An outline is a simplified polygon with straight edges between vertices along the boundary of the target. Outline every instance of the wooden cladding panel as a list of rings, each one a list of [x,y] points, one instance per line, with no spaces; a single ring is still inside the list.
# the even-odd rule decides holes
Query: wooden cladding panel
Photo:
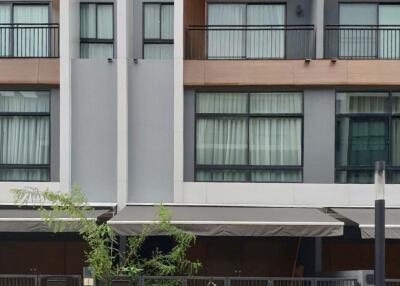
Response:
[[[0,59],[0,84],[10,85],[17,84],[32,84],[55,85],[59,85],[59,59],[27,59]]]
[[[329,60],[314,60],[307,64],[304,60],[206,60],[202,61],[186,60],[184,63],[184,85],[189,86],[297,86],[356,86],[360,85],[369,86],[400,86],[400,61],[357,60],[340,60],[334,63]]]
[[[221,237],[198,237],[195,244],[190,250],[188,254],[190,258],[199,260],[202,265],[199,275],[212,276],[236,276],[239,274],[242,276],[254,277],[258,276],[265,277],[291,277],[296,258],[298,239],[294,238],[275,238]]]

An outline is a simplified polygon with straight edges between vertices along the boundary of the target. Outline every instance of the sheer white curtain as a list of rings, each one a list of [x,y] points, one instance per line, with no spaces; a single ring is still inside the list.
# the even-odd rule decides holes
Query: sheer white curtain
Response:
[[[281,25],[278,27],[265,27],[261,30],[256,27],[250,29],[246,34],[246,53],[248,58],[283,58],[285,55],[285,31],[277,29],[279,28],[283,28],[285,24],[285,5],[248,5],[247,10],[247,25]]]
[[[96,38],[96,5],[94,4],[81,4],[80,13],[80,30],[81,38]]]
[[[400,56],[400,32],[399,28],[400,22],[400,5],[379,5],[379,25],[389,25],[381,28],[384,29],[380,31],[380,42],[379,57],[385,59],[398,59]]]
[[[17,116],[0,116],[0,164],[6,165],[45,164],[49,164],[49,146],[50,140],[49,116],[31,116],[19,115]],[[23,92],[0,92],[0,100],[1,112],[48,112],[49,108],[49,95],[45,93]],[[30,180],[48,180],[48,170],[32,169],[27,169],[22,167],[19,169],[0,169],[0,180],[15,180],[19,181]]]
[[[82,43],[81,46],[81,57],[83,58],[104,59],[109,58],[113,58],[113,45],[111,44],[98,44]]]
[[[0,5],[0,53],[0,57],[9,56],[10,34],[9,26],[7,25],[1,25],[2,24],[6,24],[10,23],[11,19],[11,10],[10,5]]]
[[[19,25],[14,32],[14,56],[23,57],[44,57],[48,56],[49,46],[49,31],[45,26],[37,25]],[[14,24],[45,24],[49,23],[49,14],[48,5],[15,5],[13,19]]]
[[[172,5],[161,5],[161,39],[173,39],[174,29],[174,6]]]
[[[252,93],[250,99],[250,113],[268,113],[272,114],[277,113],[297,113],[301,114],[303,109],[302,100],[302,93],[284,92],[275,92],[273,93]]]
[[[80,28],[81,38],[85,39],[106,40],[113,40],[113,6],[108,4],[81,4],[80,17]],[[113,58],[113,53],[114,47],[112,43],[81,43],[80,53],[82,58],[96,58],[100,59],[109,58]]]
[[[111,5],[102,5],[98,4],[97,7],[97,38],[100,39],[113,39],[113,6]]]
[[[144,6],[144,35],[145,39],[159,39],[161,31],[160,30],[160,5],[158,4],[147,4],[145,5]]]
[[[145,44],[144,47],[144,58],[147,59],[172,59],[173,57],[173,45],[171,44]]]
[[[241,58],[245,56],[245,32],[242,30],[234,30],[230,29],[222,30],[211,30],[208,33],[208,58]],[[245,25],[245,17],[246,5],[240,4],[208,4],[208,25]]]
[[[350,92],[348,93],[337,93],[337,113],[345,114],[348,113],[382,113],[386,112],[386,108],[388,100],[388,93],[380,92]]]
[[[376,29],[371,29],[367,30],[363,25],[370,25],[374,26],[378,25],[377,21],[378,17],[377,13],[377,4],[360,4],[349,3],[345,4],[340,4],[340,17],[339,21],[340,25],[355,25],[351,28],[357,28],[361,30],[344,29],[339,32],[339,57],[354,57],[369,58],[377,56],[376,42],[378,38]]]
[[[199,113],[247,113],[247,93],[230,93],[219,93],[199,93],[197,97],[196,104],[196,111]]]

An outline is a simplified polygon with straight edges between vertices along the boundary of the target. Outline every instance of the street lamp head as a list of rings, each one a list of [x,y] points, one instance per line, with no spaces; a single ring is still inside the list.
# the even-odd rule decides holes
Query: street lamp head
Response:
[[[385,199],[385,195],[384,191],[385,187],[385,162],[383,161],[377,161],[375,164],[375,186],[376,200],[383,200]]]

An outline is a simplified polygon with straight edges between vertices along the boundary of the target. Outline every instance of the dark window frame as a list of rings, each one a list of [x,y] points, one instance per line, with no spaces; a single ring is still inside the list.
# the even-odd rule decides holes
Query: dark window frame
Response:
[[[82,59],[82,44],[112,44],[113,53],[112,51],[113,58],[115,55],[115,16],[114,3],[112,2],[81,2],[80,5],[79,15],[80,19],[79,25],[80,29],[79,34],[80,32],[80,56]],[[96,9],[95,27],[96,29],[96,37],[94,38],[83,38],[81,32],[81,10],[83,5],[95,5]],[[112,35],[112,39],[104,39],[98,38],[98,28],[97,24],[98,14],[98,6],[111,6],[112,8],[112,25],[113,29]]]
[[[287,91],[227,91],[199,91],[195,92],[195,107],[194,142],[194,182],[200,182],[227,183],[302,183],[304,182],[304,92],[295,90]],[[301,165],[252,165],[248,164],[244,165],[205,165],[197,164],[197,123],[199,119],[208,119],[219,118],[246,118],[247,122],[247,156],[249,161],[250,155],[250,130],[249,126],[251,118],[296,118],[301,120]],[[259,113],[253,114],[250,113],[250,94],[264,93],[282,93],[286,92],[291,93],[301,93],[302,107],[301,113],[271,113],[263,114]],[[201,113],[197,112],[197,99],[202,93],[206,93],[208,92],[217,94],[229,92],[246,94],[247,98],[247,113]],[[300,172],[301,179],[297,182],[267,181],[251,181],[251,171],[296,171]],[[247,171],[246,176],[246,181],[201,181],[197,180],[197,172],[201,170],[210,171]]]
[[[396,165],[392,164],[392,158],[393,148],[392,144],[393,134],[393,121],[400,120],[400,113],[394,113],[392,110],[395,96],[392,94],[400,92],[396,90],[357,90],[341,90],[336,92],[335,97],[335,183],[354,184],[354,183],[350,181],[350,175],[359,172],[370,172],[373,174],[375,167],[363,165],[359,166],[353,166],[348,164],[344,166],[338,164],[339,137],[338,130],[338,123],[340,119],[347,118],[355,120],[359,119],[368,120],[382,120],[386,122],[385,131],[385,139],[386,175],[389,183],[393,182],[393,172],[400,172],[400,164]],[[338,113],[338,103],[337,98],[339,93],[362,93],[365,92],[387,93],[386,94],[387,103],[385,107],[385,111],[380,113]],[[346,182],[342,182],[338,180],[338,174],[342,172],[346,172]],[[349,156],[350,149],[347,150]]]
[[[39,181],[42,182],[51,182],[51,160],[52,162],[51,153],[51,120],[51,91],[47,89],[41,90],[31,90],[3,89],[0,91],[23,92],[48,92],[49,101],[48,99],[49,108],[48,112],[0,112],[0,117],[47,117],[49,121],[49,138],[48,157],[49,159],[47,164],[0,164],[0,169],[12,169],[19,170],[28,169],[47,170],[49,179],[45,181]],[[31,180],[25,179],[27,180],[7,180],[7,182],[36,182],[36,180]]]
[[[174,8],[174,2],[143,2],[142,11],[142,58],[145,59],[145,45],[147,44],[168,45],[174,45],[174,36],[173,34],[172,39],[162,39],[161,34],[162,36],[162,6],[173,6]],[[145,16],[145,9],[146,5],[159,5],[160,7],[160,16],[159,14],[160,20],[159,26],[160,31],[159,38],[146,38],[145,35],[145,25],[146,21]],[[175,10],[174,13],[175,15]]]

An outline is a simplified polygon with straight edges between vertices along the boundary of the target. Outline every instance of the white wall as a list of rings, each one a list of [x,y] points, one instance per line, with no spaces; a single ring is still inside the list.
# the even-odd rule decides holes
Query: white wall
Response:
[[[365,206],[373,206],[375,201],[375,192],[373,183],[369,185],[343,184],[275,184],[253,183],[183,183],[184,203],[197,204],[240,204],[257,205],[280,206],[303,206],[334,207]],[[395,206],[400,207],[400,185],[386,185],[386,194],[387,206]]]

